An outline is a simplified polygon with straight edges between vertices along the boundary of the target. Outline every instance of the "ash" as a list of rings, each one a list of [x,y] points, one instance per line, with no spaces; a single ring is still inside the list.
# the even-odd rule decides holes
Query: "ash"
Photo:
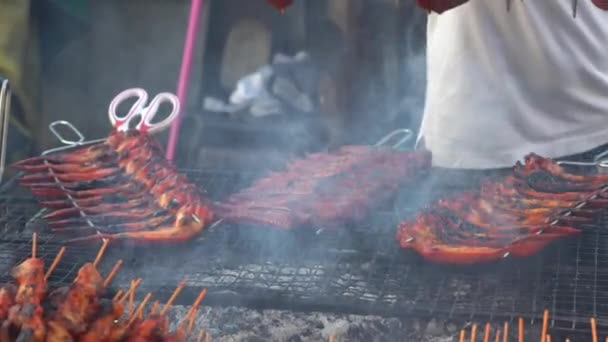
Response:
[[[195,325],[194,336],[202,329],[211,334],[211,341],[227,342],[238,341],[254,342],[271,341],[291,342],[318,341],[329,341],[330,336],[334,336],[336,341],[399,341],[444,342],[458,341],[459,330],[466,326],[465,322],[456,322],[433,319],[429,320],[400,318],[387,318],[376,316],[366,316],[312,312],[306,313],[276,310],[254,310],[238,307],[204,307],[199,309],[199,314]],[[189,308],[185,306],[173,306],[167,314],[171,321],[173,330],[186,314]],[[534,340],[540,336],[540,326],[527,326],[526,340]],[[480,326],[477,333],[478,339],[482,339],[484,326]],[[516,330],[514,325],[510,330]]]

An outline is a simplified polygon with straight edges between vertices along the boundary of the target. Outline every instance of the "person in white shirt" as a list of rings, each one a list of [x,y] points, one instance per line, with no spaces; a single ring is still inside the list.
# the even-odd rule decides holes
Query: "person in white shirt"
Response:
[[[427,28],[427,86],[425,106],[418,143],[432,152],[435,166],[448,168],[471,169],[488,169],[508,167],[528,153],[534,152],[546,157],[555,158],[585,152],[608,142],[608,13],[606,0],[579,0],[573,18],[573,0],[510,1],[510,7],[507,12],[507,0],[417,0],[419,5],[434,12],[429,13]]]

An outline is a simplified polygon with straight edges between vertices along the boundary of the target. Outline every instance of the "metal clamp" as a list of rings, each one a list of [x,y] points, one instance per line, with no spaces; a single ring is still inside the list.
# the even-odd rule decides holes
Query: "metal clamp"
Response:
[[[53,122],[48,125],[49,129],[55,136],[63,145],[58,147],[46,150],[40,155],[46,155],[81,146],[89,145],[100,142],[106,139],[100,139],[88,141],[86,140],[84,135],[71,123],[68,121],[62,120],[58,120]],[[69,139],[64,137],[57,129],[58,126],[64,126],[71,130],[72,132],[77,138],[76,140]]]
[[[4,174],[6,159],[6,148],[8,135],[9,121],[11,106],[11,101],[12,93],[10,88],[9,81],[0,77],[0,145],[0,184],[2,180]]]
[[[399,135],[403,134],[405,136],[399,140],[394,144],[390,147],[393,149],[397,149],[400,148],[403,144],[410,140],[413,136],[413,132],[409,129],[398,129],[394,131],[393,131],[385,136],[377,142],[374,146],[376,147],[380,147],[386,145],[390,140]]]
[[[77,145],[82,144],[85,140],[85,138],[81,132],[73,125],[69,122],[64,120],[61,120],[52,122],[49,126],[50,131],[56,136],[59,141],[66,145]],[[63,125],[71,129],[78,138],[78,140],[70,140],[65,138],[57,131],[55,127],[59,125]]]
[[[608,168],[608,150],[605,151],[595,156],[593,161],[589,162],[567,161],[557,161],[556,164],[560,165],[583,166],[594,166],[600,168]]]

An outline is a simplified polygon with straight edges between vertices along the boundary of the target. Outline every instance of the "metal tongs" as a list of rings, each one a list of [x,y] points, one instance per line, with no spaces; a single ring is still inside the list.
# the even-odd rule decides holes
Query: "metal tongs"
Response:
[[[2,182],[3,174],[4,176],[6,157],[6,148],[8,132],[10,112],[11,108],[11,100],[12,94],[8,80],[0,76],[0,145],[0,183]]]

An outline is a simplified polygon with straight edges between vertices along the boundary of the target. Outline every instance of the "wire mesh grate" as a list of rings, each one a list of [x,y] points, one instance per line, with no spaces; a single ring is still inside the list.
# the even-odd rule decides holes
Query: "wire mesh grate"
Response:
[[[100,266],[103,274],[120,258],[125,264],[113,283],[114,288],[127,288],[131,279],[143,277],[142,291],[152,291],[160,298],[169,294],[180,280],[185,279],[189,285],[178,301],[184,304],[191,300],[201,288],[208,288],[207,303],[213,305],[242,305],[251,307],[404,316],[427,316],[476,320],[525,318],[531,320],[541,319],[543,310],[549,309],[552,328],[573,331],[587,331],[590,316],[596,317],[600,330],[608,327],[608,213],[604,213],[594,225],[584,227],[581,237],[555,243],[543,253],[527,259],[506,259],[497,264],[468,267],[429,265],[413,253],[397,249],[394,239],[395,228],[399,220],[413,214],[418,208],[434,198],[425,191],[409,189],[405,193],[418,200],[406,205],[399,201],[394,207],[384,207],[366,220],[337,231],[298,230],[284,231],[263,227],[241,226],[224,223],[207,231],[197,239],[179,247],[169,246],[150,248],[131,246],[110,247]],[[49,263],[61,246],[61,237],[45,233],[36,202],[13,185],[5,188],[0,200],[0,268],[1,280],[6,280],[11,266],[29,256],[32,230],[40,229],[38,252]],[[205,189],[212,200],[219,200],[247,185],[255,178],[253,174],[185,170],[191,179]],[[70,246],[51,278],[51,283],[58,285],[70,283],[82,263],[92,260],[99,245]]]

